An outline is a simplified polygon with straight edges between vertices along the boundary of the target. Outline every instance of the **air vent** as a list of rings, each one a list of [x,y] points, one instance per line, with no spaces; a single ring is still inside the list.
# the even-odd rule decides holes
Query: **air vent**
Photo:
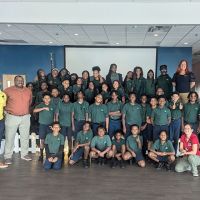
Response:
[[[92,43],[95,45],[108,45],[109,43],[110,42],[102,41],[96,41]]]
[[[148,32],[152,33],[157,32],[157,33],[160,32],[168,32],[170,30],[171,26],[151,26],[150,28],[149,26]]]
[[[8,40],[0,40],[0,43],[29,43],[23,40],[10,39]]]

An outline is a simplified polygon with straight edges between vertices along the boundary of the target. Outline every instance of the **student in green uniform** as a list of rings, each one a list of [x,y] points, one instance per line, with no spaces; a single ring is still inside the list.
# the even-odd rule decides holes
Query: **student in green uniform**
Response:
[[[141,94],[144,94],[145,92],[146,80],[143,76],[143,71],[141,67],[138,66],[134,68],[133,73],[133,74],[134,90],[133,90],[136,94],[137,100],[138,102],[141,96]]]
[[[171,170],[171,165],[175,160],[175,151],[172,143],[167,137],[167,132],[165,131],[161,131],[160,134],[159,139],[156,140],[152,146],[150,151],[148,155],[149,157],[150,158],[157,163],[158,163],[157,168],[158,169],[160,169],[165,166],[167,170]]]
[[[97,89],[95,87],[93,82],[91,81],[90,81],[88,86],[88,90],[87,88],[84,93],[85,93],[85,99],[90,105],[94,103],[95,99],[95,97],[98,93]]]
[[[72,121],[72,117],[73,105],[70,101],[70,98],[68,94],[65,94],[62,99],[63,100],[59,102],[56,112],[56,121],[59,121],[61,127],[61,131],[60,132],[64,137],[65,139],[67,136],[69,147],[70,150],[71,148],[71,135],[72,129],[71,131]]]
[[[132,134],[131,133],[130,127],[132,124],[136,124],[140,127],[142,123],[142,109],[140,105],[136,103],[136,94],[133,92],[129,94],[129,102],[125,104],[122,110],[122,119],[123,131],[125,134],[125,138]]]
[[[155,142],[159,137],[160,132],[163,131],[169,132],[169,125],[171,122],[171,113],[169,109],[165,106],[166,102],[166,100],[165,96],[160,96],[158,99],[158,107],[153,110],[151,114],[151,118],[153,126],[153,141]]]
[[[60,93],[60,95],[62,98],[64,94],[68,94],[70,98],[71,101],[73,101],[73,93],[72,86],[70,86],[70,80],[68,79],[64,79],[62,82],[62,86],[61,84],[58,88]]]
[[[177,152],[178,145],[178,141],[180,136],[181,131],[182,113],[183,106],[181,102],[179,93],[177,92],[173,92],[172,95],[171,100],[169,104],[169,106],[171,113],[170,133],[170,137],[169,137],[172,142],[174,146],[175,152]]]
[[[126,141],[126,146],[127,152],[123,155],[123,159],[125,160],[129,160],[133,158],[134,158],[139,166],[143,168],[145,167],[145,161],[142,152],[142,147],[143,143],[142,136],[139,135],[140,131],[140,129],[138,125],[137,124],[133,124],[132,126],[131,124],[131,134],[133,134],[129,136]]]
[[[198,96],[197,92],[190,92],[188,96],[188,103],[184,104],[183,113],[182,126],[182,130],[184,130],[184,125],[186,124],[190,124],[195,133],[199,132],[200,128],[199,120],[200,112],[200,106],[198,102]]]
[[[79,77],[76,82],[76,84],[72,86],[73,90],[74,100],[78,100],[75,98],[77,97],[77,93],[82,90],[82,86],[83,82],[82,83],[82,78]]]
[[[111,93],[111,101],[107,103],[108,112],[109,118],[109,128],[108,133],[111,139],[114,135],[114,134],[117,130],[121,129],[121,121],[122,109],[123,105],[121,101],[119,100],[118,99],[118,95],[117,91],[113,90]]]
[[[111,167],[114,168],[115,168],[116,165],[119,164],[120,168],[124,168],[124,166],[123,157],[126,151],[125,140],[123,137],[123,132],[120,130],[118,130],[115,132],[115,136],[113,140],[112,141],[112,149],[113,155]]]
[[[90,75],[88,71],[86,70],[85,69],[82,73],[82,83],[83,81],[82,88],[84,92],[88,87],[90,80]]]
[[[172,81],[171,77],[167,74],[167,65],[161,65],[160,68],[161,75],[157,77],[156,82],[156,88],[160,87],[161,88],[163,89],[165,94],[168,100],[169,98],[170,100],[171,95],[173,90]]]
[[[155,83],[154,74],[153,70],[150,69],[147,73],[147,77],[145,87],[145,92],[149,100],[149,98],[155,96]]]
[[[40,90],[41,88],[41,90],[37,92],[35,101],[35,105],[37,105],[43,101],[43,94],[47,92],[48,92],[48,86],[46,82],[41,82]]]
[[[101,87],[102,92],[101,93],[103,97],[103,103],[106,104],[107,104],[108,100],[109,102],[110,97],[110,93],[108,84],[104,82],[103,84],[102,82],[102,89]]]
[[[148,150],[149,152],[151,145],[152,147],[153,139],[153,127],[151,117],[152,112],[157,106],[158,102],[156,97],[151,97],[150,100],[150,109],[147,109],[147,115],[146,117],[148,133]]]
[[[140,129],[141,131],[141,135],[143,138],[143,146],[142,150],[144,155],[147,155],[148,153],[148,134],[147,113],[149,109],[150,111],[150,106],[147,102],[148,98],[147,100],[147,96],[146,94],[142,94],[140,99],[141,105],[140,103],[142,110],[142,124]]]
[[[59,133],[60,129],[60,126],[58,122],[54,122],[51,128],[52,129],[51,133],[48,134],[45,139],[45,145],[46,159],[44,163],[44,167],[47,171],[48,170],[52,168],[56,170],[58,170],[61,168],[62,162],[63,153],[64,147],[64,137],[63,135]]]
[[[51,97],[52,95],[51,102],[51,103],[55,105],[55,107],[58,106],[59,103],[61,102],[59,90],[55,87],[52,87],[51,92]]]
[[[53,87],[59,87],[57,86],[61,85],[60,79],[58,75],[59,75],[59,70],[57,68],[53,68],[51,71],[51,73],[47,75],[47,82],[49,86],[50,91]]]
[[[88,158],[90,150],[90,144],[93,137],[93,134],[91,129],[90,124],[87,120],[83,125],[83,129],[79,132],[78,132],[76,140],[75,147],[73,150],[72,155],[70,157],[69,163],[70,165],[74,165],[80,158],[84,157],[83,162],[83,166],[84,168],[88,168],[89,164],[88,162]]]
[[[74,132],[74,137],[76,138],[78,132],[82,130],[84,122],[88,120],[89,104],[88,102],[84,100],[84,95],[82,91],[79,91],[77,94],[77,101],[73,104],[72,119],[72,129]]]
[[[113,90],[117,91],[118,95],[118,99],[123,103],[125,103],[125,93],[122,85],[120,85],[120,82],[116,80],[114,82],[113,80],[112,89]]]
[[[130,92],[133,92],[133,72],[132,71],[128,71],[123,83],[125,94],[127,100],[128,98],[128,96]]]
[[[92,128],[94,136],[95,135],[97,135],[97,128],[99,125],[103,126],[106,130],[108,132],[109,123],[108,110],[106,105],[101,103],[103,103],[103,98],[101,94],[97,94],[95,98],[95,103],[89,106],[89,120],[92,124]]]
[[[93,158],[98,158],[98,161],[99,165],[104,165],[105,161],[105,158],[111,158],[113,154],[112,149],[111,151],[111,146],[112,144],[109,136],[104,134],[106,134],[106,131],[104,127],[103,126],[99,126],[97,129],[97,136],[94,136],[94,137],[91,142],[91,148],[90,157]]]
[[[117,80],[121,83],[119,84],[122,85],[123,77],[122,79],[122,74],[118,73],[117,72],[117,65],[113,63],[113,64],[110,65],[109,72],[106,77],[106,81],[110,88],[112,87],[112,83],[116,80]]]
[[[93,82],[95,87],[98,91],[100,94],[101,90],[101,86],[104,81],[105,83],[105,79],[101,76],[100,71],[101,71],[100,67],[96,66],[92,68],[93,74],[94,75],[90,77],[90,81],[91,81]]]
[[[52,104],[51,101],[51,97],[49,93],[44,93],[43,96],[43,103],[41,103],[34,108],[33,113],[39,113],[39,129],[40,147],[40,154],[39,161],[43,161],[43,157],[44,141],[47,134],[51,132],[50,128],[51,124],[55,121],[55,114],[57,107],[56,109],[55,104]]]

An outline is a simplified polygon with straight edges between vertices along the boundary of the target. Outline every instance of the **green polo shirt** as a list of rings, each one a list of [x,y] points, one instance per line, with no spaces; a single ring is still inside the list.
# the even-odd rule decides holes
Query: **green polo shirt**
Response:
[[[188,123],[196,123],[198,122],[198,118],[200,114],[200,104],[198,103],[191,104],[190,102],[189,102],[185,104],[183,109],[183,113],[184,121]]]
[[[73,84],[73,89],[72,89],[74,94],[77,94],[80,90],[81,92],[82,87],[79,87],[79,86],[75,84],[74,86]]]
[[[72,116],[73,104],[70,102],[66,103],[61,101],[58,106],[58,112],[57,110],[59,117],[59,122],[61,126],[71,127],[69,126],[71,126]]]
[[[145,90],[145,94],[148,96],[154,96],[155,94],[155,80],[153,79],[146,79]]]
[[[107,103],[108,113],[111,112],[113,112],[120,111],[121,113],[123,105],[121,101],[117,100],[119,101],[115,102],[111,101]],[[119,116],[109,116],[111,120],[112,119],[116,120],[122,118]]]
[[[54,104],[50,103],[49,105],[45,105],[44,103],[41,103],[35,107],[37,108],[41,108],[48,107],[49,109],[49,111],[45,110],[44,110],[40,112],[39,113],[39,123],[45,125],[49,125],[53,123],[54,119],[54,115],[57,109],[57,108]]]
[[[133,80],[126,80],[124,90],[125,88],[125,92],[128,96],[129,93],[133,91]]]
[[[93,138],[91,142],[91,148],[95,148],[101,151],[104,151],[107,147],[111,147],[111,141],[109,136],[107,135],[105,135],[102,137],[97,136],[93,137]]]
[[[146,79],[143,77],[138,78],[140,79],[136,78],[133,80],[134,84],[134,89],[137,95],[137,97],[138,97],[142,96],[140,95],[146,92],[145,91]]]
[[[125,145],[125,139],[122,138],[118,141],[115,139],[112,140],[112,145],[115,145],[117,152],[121,152],[122,145]]]
[[[131,125],[132,124],[138,124],[136,125],[141,126],[142,122],[142,109],[140,105],[136,103],[133,106],[130,102],[125,104],[122,110],[122,112],[125,116],[125,120],[127,124]]]
[[[121,100],[123,96],[124,98],[125,94],[123,87],[122,86],[117,90],[118,98],[119,99]]]
[[[60,85],[61,85],[61,81],[60,81],[59,77],[53,78],[52,76],[48,76],[48,85],[52,86],[56,86],[56,87]]]
[[[95,97],[95,93],[94,90],[90,90],[89,88],[85,90],[85,100],[89,102],[93,101]]]
[[[175,104],[175,109],[173,109],[170,107],[174,105],[174,103],[173,102],[169,102],[170,112],[171,110],[171,116],[172,120],[176,120],[181,118],[182,116],[182,111],[179,109],[180,103],[178,100]]]
[[[112,84],[115,80],[117,80],[119,81],[119,74],[117,73],[111,73],[111,76],[110,76]]]
[[[80,103],[77,101],[73,103],[73,109],[74,115],[74,119],[78,121],[85,120],[86,120],[86,115],[89,111],[89,103],[86,101],[82,101],[84,102]]]
[[[58,97],[52,97],[51,99],[51,103],[54,104],[55,107],[59,105],[60,101],[61,102],[63,101]]]
[[[61,96],[64,96],[62,95],[67,94],[71,97],[72,97],[73,91],[72,86],[69,86],[69,87],[65,89],[63,86],[64,85],[60,85],[58,88],[60,92]]]
[[[127,138],[126,142],[126,146],[128,146],[131,150],[135,152],[140,151],[142,150],[138,147],[138,143],[136,141],[136,137],[133,137],[133,135],[131,135]],[[143,141],[142,136],[139,136],[141,143],[142,145],[143,143]]]
[[[82,87],[83,90],[86,90],[88,87],[88,80],[83,79],[82,82],[83,82]]]
[[[168,140],[162,144],[160,139],[157,139],[152,146],[152,150],[154,150],[160,152],[175,152],[172,142],[169,140]]]
[[[150,105],[148,104],[144,104],[146,105],[141,104],[142,112],[142,122],[145,123],[146,122],[147,114],[148,113],[150,109]]]
[[[85,133],[82,131],[78,132],[77,136],[76,141],[78,144],[85,144],[91,142],[92,138],[93,138],[93,134],[92,130],[89,130],[89,131]]]
[[[100,123],[105,122],[107,117],[108,117],[108,110],[106,105],[104,104],[96,105],[96,103],[95,103],[89,106],[89,117],[91,120],[91,122],[96,123]]]
[[[169,123],[169,118],[171,118],[171,114],[170,110],[166,107],[165,106],[162,108],[158,107],[153,110],[151,116],[154,125],[168,125]]]
[[[46,137],[45,140],[45,144],[47,144],[49,149],[49,153],[54,154],[58,153],[59,151],[60,146],[63,145],[64,145],[64,136],[61,134],[56,135],[58,136],[54,136],[53,133],[49,133]]]
[[[103,97],[103,99],[104,101],[110,99],[110,92],[108,92],[102,91],[101,94]]]
[[[156,80],[156,88],[160,87],[161,88],[163,89],[165,94],[167,98],[169,98],[173,90],[172,81],[171,77],[167,74],[168,75],[160,75]]]

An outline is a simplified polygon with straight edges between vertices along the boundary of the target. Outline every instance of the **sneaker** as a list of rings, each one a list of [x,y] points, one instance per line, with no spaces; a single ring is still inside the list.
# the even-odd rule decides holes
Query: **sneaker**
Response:
[[[5,164],[7,165],[11,165],[12,163],[12,159],[5,159]]]
[[[43,162],[43,156],[39,156],[39,157],[38,161],[41,162]]]
[[[0,169],[3,169],[8,167],[8,165],[6,164],[0,163]]]
[[[171,171],[171,165],[168,163],[167,162],[165,166],[167,171]]]
[[[120,167],[120,168],[124,169],[125,168],[124,161],[122,160],[119,161]]]
[[[113,170],[116,166],[116,159],[114,158],[112,158],[111,163],[111,167]]]
[[[23,156],[22,155],[21,159],[27,161],[32,161],[32,158],[27,155]]]
[[[84,168],[88,168],[89,166],[88,165],[88,161],[87,160],[83,160],[83,166]]]
[[[156,168],[157,170],[161,170],[163,168],[164,164],[163,162],[159,162]]]
[[[186,171],[192,171],[191,165],[187,165],[189,166],[186,168]]]
[[[193,173],[193,177],[198,177],[199,176],[198,173]]]

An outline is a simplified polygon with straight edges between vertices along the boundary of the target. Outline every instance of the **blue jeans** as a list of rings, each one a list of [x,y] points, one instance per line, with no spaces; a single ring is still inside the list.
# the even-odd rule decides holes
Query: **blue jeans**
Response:
[[[112,138],[117,130],[121,129],[121,120],[120,119],[116,120],[110,119],[109,122],[109,131],[108,132],[110,133],[108,133],[111,139],[112,139]]]
[[[83,156],[84,152],[84,147],[79,147],[73,154],[71,158],[71,161],[72,159],[75,163],[76,162]]]
[[[5,125],[4,120],[0,120],[0,149],[1,147],[1,141],[4,135]]]
[[[92,123],[92,129],[94,136],[97,135],[97,129],[99,125],[100,127],[100,125],[104,127],[105,129],[106,127],[104,126],[106,126],[105,122],[101,122],[103,123]]]
[[[67,136],[68,140],[71,140],[71,136],[72,136],[71,132],[72,132],[70,127],[65,126],[61,126],[61,128],[60,133],[66,138]]]
[[[180,136],[181,128],[181,119],[175,119],[177,120],[173,120],[170,125],[170,137],[169,137],[172,142],[173,142],[173,147],[174,145],[175,152],[177,152],[178,142]]]
[[[57,170],[61,169],[62,161],[61,159],[58,159],[57,162],[53,163],[49,162],[48,159],[46,159],[44,164],[44,168],[47,170],[51,169],[52,168],[56,170]]]
[[[153,125],[153,142],[154,142],[158,139],[159,139],[160,132],[163,131],[167,131],[168,134],[169,132],[169,126],[167,125]]]
[[[83,120],[77,121],[79,120],[74,120],[74,124],[75,128],[74,136],[75,140],[77,136],[77,133],[81,131],[83,129],[83,125],[85,121]]]

